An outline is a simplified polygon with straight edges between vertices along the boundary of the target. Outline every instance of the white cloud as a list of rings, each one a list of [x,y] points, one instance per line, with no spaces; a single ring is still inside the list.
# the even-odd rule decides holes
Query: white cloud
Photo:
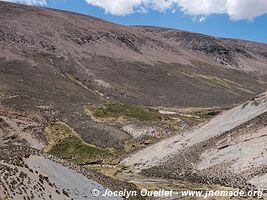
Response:
[[[0,0],[3,1],[8,2],[19,3],[29,5],[34,5],[45,6],[47,4],[46,0]]]
[[[145,0],[143,1],[145,6],[148,7],[152,8],[154,10],[158,10],[162,12],[165,10],[170,8],[171,6],[172,8],[173,0]]]
[[[110,13],[116,15],[125,15],[133,13],[135,7],[140,6],[141,2],[141,0],[86,0],[86,2],[94,6],[100,7],[104,9],[106,13]]]
[[[240,20],[244,19],[251,20],[256,17],[264,14],[267,13],[267,0],[175,0],[176,4],[187,14],[192,15],[203,15],[207,16],[211,14],[228,14],[232,20]]]
[[[246,19],[251,20],[256,17],[264,14],[267,13],[267,0],[228,0],[226,6],[228,15],[234,20]]]
[[[115,15],[125,15],[130,14],[136,12],[152,10],[156,10],[162,12],[168,9],[175,10],[179,8],[186,14],[193,16],[198,16],[200,22],[206,21],[206,16],[213,14],[227,14],[233,20],[243,20],[241,19],[252,20],[256,17],[267,13],[267,0],[86,0],[89,4],[103,8],[106,12]]]
[[[221,13],[225,13],[226,9],[225,4],[226,6],[227,0],[175,0],[175,2],[179,8],[180,7],[186,14],[193,15],[208,15],[216,13],[221,14]]]
[[[106,13],[109,13],[115,15],[125,15],[130,14],[134,12],[140,12],[140,11],[144,12],[148,10],[149,9],[160,11],[162,12],[171,7],[174,1],[172,0],[86,0],[87,3],[96,6],[100,7],[104,9]]]
[[[192,19],[192,21],[198,23],[202,23],[206,21],[207,17],[205,16],[193,16]]]
[[[199,18],[199,22],[202,23],[206,21],[207,17],[206,16],[202,16]]]
[[[135,12],[139,12],[146,13],[152,10],[163,12],[169,9],[173,14],[179,9],[188,15],[192,16],[199,22],[204,22],[206,19],[206,17],[212,14],[228,14],[231,20],[240,20],[244,19],[248,20],[252,20],[256,17],[267,13],[267,0],[85,0],[88,4],[102,8],[108,13],[115,15],[124,15],[131,14]],[[38,5],[43,6],[47,4],[47,0],[1,0],[5,1],[30,5]]]

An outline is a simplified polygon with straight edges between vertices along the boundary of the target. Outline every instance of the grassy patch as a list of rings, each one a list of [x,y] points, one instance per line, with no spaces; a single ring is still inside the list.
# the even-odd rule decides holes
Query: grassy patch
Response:
[[[91,164],[116,162],[116,158],[118,154],[117,150],[111,149],[102,149],[92,145],[85,143],[76,133],[76,132],[67,125],[63,123],[57,122],[59,123],[54,123],[47,127],[45,131],[48,139],[49,140],[49,144],[47,148],[47,152],[51,154],[73,162],[76,164]]]
[[[90,110],[94,117],[100,119],[120,119],[118,118],[135,119],[141,121],[156,121],[161,119],[160,113],[157,110],[153,109],[144,108],[140,106],[134,105],[127,105],[119,103],[109,103],[99,107],[86,107],[87,110]]]

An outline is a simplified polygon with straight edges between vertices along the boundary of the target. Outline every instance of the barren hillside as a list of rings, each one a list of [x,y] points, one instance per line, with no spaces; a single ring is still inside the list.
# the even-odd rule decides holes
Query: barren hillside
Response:
[[[267,161],[266,144],[266,131],[267,93],[257,96],[252,100],[234,108],[226,111],[215,117],[201,127],[195,128],[195,130],[176,135],[137,152],[124,160],[125,164],[133,166],[135,170],[142,170],[146,173],[152,176],[160,174],[164,177],[175,177],[179,179],[189,179],[199,182],[207,181],[216,184],[246,188],[254,187],[262,190],[266,190],[266,167]]]
[[[3,2],[0,2],[0,48],[0,97],[1,105],[20,112],[40,114],[48,121],[54,120],[64,121],[76,130],[87,142],[108,147],[115,145],[121,146],[127,135],[117,131],[112,136],[109,130],[114,129],[106,125],[101,126],[90,120],[84,111],[84,106],[91,104],[101,104],[108,99],[130,104],[136,104],[150,106],[175,107],[173,106],[192,107],[230,106],[235,103],[247,100],[266,90],[266,60],[267,45],[236,40],[221,39],[177,30],[151,27],[128,27],[108,22],[92,17],[66,12],[43,8],[32,7]],[[90,127],[90,132],[85,131]],[[95,139],[97,134],[99,141]]]
[[[0,7],[1,20],[0,24],[1,66],[1,74],[13,73],[10,78],[16,80],[22,79],[22,84],[34,90],[46,86],[42,83],[36,86],[36,79],[48,82],[42,74],[46,73],[54,75],[59,74],[70,74],[91,90],[97,90],[105,96],[126,102],[139,103],[147,105],[178,106],[214,106],[230,104],[245,100],[265,90],[266,86],[266,59],[267,45],[243,41],[217,38],[199,34],[170,29],[151,27],[127,27],[82,15],[42,8],[37,8],[1,2]],[[7,81],[2,79],[1,84],[8,86]],[[25,65],[22,74],[21,69],[20,65]],[[41,95],[36,101],[44,99]],[[27,77],[31,73],[33,77]],[[23,81],[27,78],[28,82]]]
[[[267,45],[249,41],[220,38],[179,30],[156,27],[132,26],[123,26],[92,17],[69,12],[9,3],[0,1],[0,175],[5,178],[0,183],[0,196],[18,199],[31,195],[31,199],[83,199],[92,197],[91,189],[98,187],[102,193],[106,188],[113,190],[125,188],[136,190],[136,186],[125,182],[133,181],[132,172],[140,178],[142,183],[147,177],[141,177],[156,174],[167,179],[168,187],[174,183],[169,177],[178,179],[183,172],[183,188],[198,188],[198,183],[212,187],[217,184],[240,188],[249,186],[256,189],[266,182],[266,94],[257,96],[267,90]],[[188,159],[177,159],[174,163],[168,158],[178,155],[188,156]],[[217,177],[216,171],[224,171],[226,165],[230,169],[221,177]],[[229,179],[233,176],[243,175],[241,179]],[[236,106],[247,101],[248,103]]]

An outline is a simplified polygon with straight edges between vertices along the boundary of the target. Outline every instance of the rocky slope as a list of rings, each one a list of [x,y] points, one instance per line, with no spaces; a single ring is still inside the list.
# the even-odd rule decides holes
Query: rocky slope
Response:
[[[54,74],[70,74],[90,89],[99,91],[105,96],[126,102],[139,103],[150,105],[181,106],[209,106],[230,104],[253,96],[257,93],[263,92],[266,87],[266,45],[262,44],[237,40],[223,39],[176,30],[152,27],[128,27],[115,24],[91,17],[60,11],[42,8],[36,8],[0,2],[1,20],[0,25],[1,65],[1,74],[6,75],[11,73],[14,80],[22,79],[22,84],[35,90],[41,87],[45,87],[44,83],[35,83],[36,79],[49,82],[41,75],[45,73]],[[5,79],[1,84],[10,87]],[[19,73],[21,65],[25,65],[23,71]],[[38,97],[36,101],[43,99],[43,95]],[[27,77],[30,72],[33,77]],[[29,82],[24,82],[26,78]]]
[[[255,187],[262,190],[266,190],[266,163],[267,165],[266,138],[267,134],[266,130],[267,94],[265,93],[244,104],[224,112],[212,119],[207,123],[200,127],[188,132],[174,136],[153,145],[145,149],[139,151],[125,159],[123,163],[133,166],[137,170],[143,170],[144,172],[153,176],[156,174],[164,174],[164,176],[173,177],[180,179],[194,179],[194,181],[206,182],[244,188],[251,188]]]
[[[267,45],[237,40],[222,39],[193,33],[170,29],[151,27],[128,27],[104,21],[96,18],[73,13],[43,8],[32,7],[3,2],[0,2],[0,102],[3,107],[29,115],[38,115],[43,124],[47,124],[52,121],[63,121],[76,130],[86,142],[103,147],[122,147],[125,140],[129,138],[128,134],[123,132],[115,126],[105,123],[99,124],[89,119],[84,107],[88,105],[98,105],[110,101],[118,101],[129,104],[139,104],[149,106],[175,107],[173,106],[192,107],[230,106],[234,103],[246,100],[266,90],[266,59]]]
[[[137,149],[144,149],[123,161],[128,165],[137,164],[135,168],[148,169],[147,173],[161,174],[156,171],[163,166],[165,174],[161,175],[175,177],[179,172],[170,167],[184,166],[186,172],[190,167],[189,161],[181,160],[176,163],[169,162],[168,157],[181,153],[187,155],[197,148],[202,150],[191,158],[199,162],[192,164],[198,172],[199,181],[208,177],[216,178],[216,173],[225,163],[217,157],[224,155],[223,159],[234,173],[239,170],[232,162],[244,164],[247,168],[243,175],[242,184],[229,180],[231,184],[239,185],[250,184],[256,187],[265,184],[266,176],[264,169],[266,162],[264,150],[265,127],[266,97],[262,95],[246,105],[224,112],[199,129],[191,132],[192,127],[202,123],[233,105],[250,99],[267,89],[267,45],[253,42],[219,38],[177,30],[155,27],[128,27],[104,21],[96,18],[63,11],[19,5],[0,1],[0,162],[0,173],[5,178],[0,185],[0,195],[12,198],[34,195],[34,199],[46,199],[50,196],[56,199],[82,199],[85,192],[90,199],[92,194],[84,191],[98,186],[101,191],[107,187],[112,190],[135,187],[124,182],[114,180],[84,168],[95,166],[110,175],[110,169],[106,170],[105,165],[116,169],[120,160]],[[253,160],[245,159],[248,145],[257,146]],[[46,153],[58,156],[76,164],[75,167],[55,158],[49,157]],[[242,160],[236,161],[235,153],[239,149]],[[227,172],[225,180],[219,184],[229,184]],[[236,140],[235,144],[228,144],[232,137]],[[246,132],[244,137],[239,135],[245,127]],[[170,136],[170,138],[151,146],[150,145]],[[27,178],[28,189],[22,185]],[[64,177],[71,177],[78,181],[74,182]],[[251,163],[257,167],[250,168]],[[187,179],[191,181],[189,173]],[[33,194],[28,193],[33,189]]]
[[[266,66],[265,62],[266,56],[266,45],[258,43],[239,40],[218,38],[205,35],[188,32],[172,29],[165,29],[158,27],[135,27],[138,29],[155,37],[163,39],[164,38],[174,46],[177,46],[185,50],[190,50],[197,53],[204,55],[225,66],[236,69],[252,72],[259,72],[266,73]]]
[[[81,200],[90,199],[124,199],[120,197],[105,197],[100,194],[104,194],[106,190],[121,190],[126,189],[131,190],[137,190],[133,185],[108,178],[97,172],[82,168],[57,158],[43,153],[35,149],[19,146],[10,145],[0,148],[0,172],[1,176],[0,183],[0,199],[13,199],[17,200],[28,199],[66,199],[64,200],[73,199]],[[93,192],[96,188],[99,191],[99,196],[95,196]],[[138,196],[134,199],[142,199],[142,197]]]

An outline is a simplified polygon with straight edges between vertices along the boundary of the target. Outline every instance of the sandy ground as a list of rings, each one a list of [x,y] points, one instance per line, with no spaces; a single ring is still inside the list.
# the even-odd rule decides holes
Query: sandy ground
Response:
[[[68,196],[62,194],[60,189],[54,186],[49,185],[49,183],[45,181],[42,183],[39,182],[39,174],[29,172],[27,168],[15,166],[10,164],[2,163],[1,161],[0,166],[4,166],[8,167],[8,171],[12,171],[13,172],[12,176],[7,177],[9,178],[4,178],[5,174],[1,171],[1,181],[4,182],[6,187],[10,187],[7,190],[9,199],[19,200],[24,199],[25,196],[30,196],[36,199],[55,199],[70,200],[70,197],[66,197]],[[21,185],[14,183],[14,180],[19,180],[18,176],[19,177],[23,179],[21,180],[23,184]],[[0,195],[2,191],[6,191],[2,188],[2,185],[0,185]],[[7,195],[3,193],[1,196],[2,198],[6,196]],[[22,188],[27,188],[27,191]],[[18,173],[16,173],[16,168],[18,171]]]
[[[231,166],[231,170],[236,173],[239,173],[248,170],[253,166],[255,167],[267,164],[267,155],[266,151],[267,147],[267,127],[259,130],[256,133],[244,134],[238,138],[235,138],[235,140],[228,143],[226,148],[220,149],[213,149],[202,154],[202,160],[198,167],[198,170],[207,169],[221,163],[229,161],[235,160],[235,163]]]
[[[250,180],[248,182],[256,186],[261,190],[267,190],[267,174],[264,175],[260,176],[258,176],[254,177]]]
[[[101,196],[97,197],[93,196],[92,191],[95,189],[99,190],[101,194],[105,192],[106,188],[94,181],[90,180],[86,177],[76,172],[50,160],[43,157],[37,156],[31,156],[26,162],[31,169],[37,170],[41,173],[49,177],[50,181],[55,183],[59,188],[64,189],[70,193],[74,199],[81,200],[86,200],[91,199],[102,200],[104,199],[115,200],[122,199],[115,197],[105,197]]]
[[[102,196],[106,190],[110,191],[100,184],[58,163],[44,157],[35,155],[24,159],[24,164],[15,165],[4,161],[0,161],[0,197],[8,197],[9,199],[20,200],[27,198],[40,200],[43,199],[59,200],[57,199],[68,200],[72,199],[75,200],[102,200],[106,199],[111,200],[118,200],[123,198],[115,197],[106,197]],[[100,196],[94,196],[92,191],[98,189]]]
[[[4,116],[0,114],[0,120],[2,121],[0,125],[0,145],[3,145],[11,143],[13,144],[26,145],[37,149],[41,149],[45,147],[45,145],[41,140],[36,137],[38,136],[34,136],[34,130],[38,130],[39,128],[39,124],[35,122],[29,120],[25,118],[21,118],[17,116]]]

